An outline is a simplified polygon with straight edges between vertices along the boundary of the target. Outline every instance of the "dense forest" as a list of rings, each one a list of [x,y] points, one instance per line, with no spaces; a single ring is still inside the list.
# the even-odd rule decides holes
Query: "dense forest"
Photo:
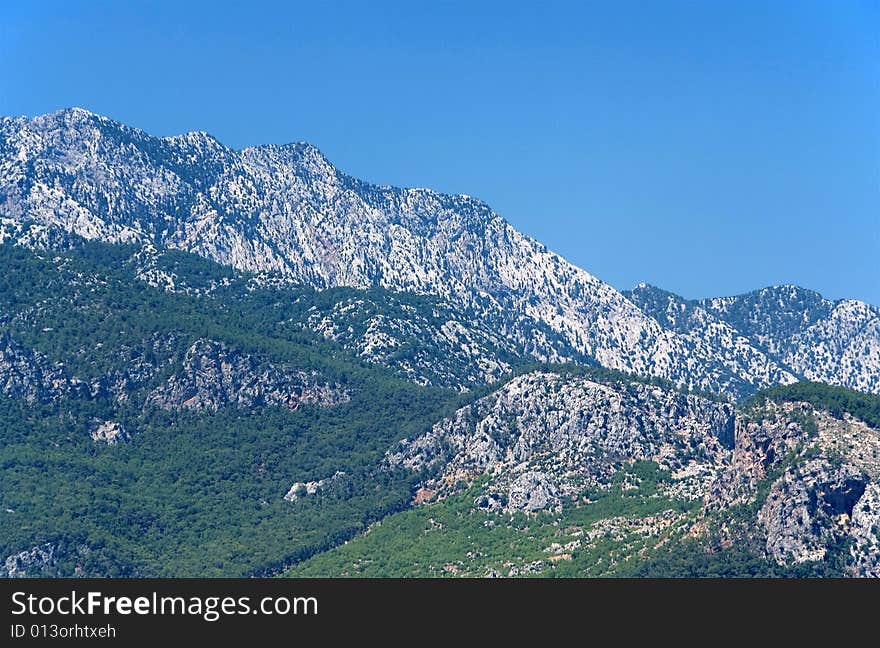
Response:
[[[390,443],[425,428],[457,405],[460,394],[405,382],[388,370],[364,362],[313,333],[281,325],[283,313],[309,308],[308,298],[327,298],[309,290],[280,292],[247,288],[248,277],[234,277],[224,268],[187,255],[168,255],[185,292],[166,292],[135,278],[134,249],[88,243],[70,253],[38,256],[13,246],[0,246],[0,337],[44,356],[49,367],[85,385],[62,396],[49,392],[31,399],[0,397],[0,466],[0,554],[6,556],[48,543],[54,547],[54,573],[92,575],[199,576],[266,574],[355,534],[370,522],[404,506],[410,498],[409,477],[376,472],[375,467]],[[331,406],[224,408],[215,411],[167,410],[148,403],[149,391],[181,370],[181,358],[193,341],[202,338],[216,339],[279,365],[312,372],[345,390],[350,400]],[[322,479],[339,471],[346,476],[315,496],[292,502],[282,499],[293,482]],[[120,422],[129,440],[113,445],[93,442],[89,432],[97,421]],[[117,398],[105,385],[124,378],[129,388],[124,398]],[[146,379],[132,374],[132,366],[156,368]]]
[[[801,382],[793,384],[776,386],[759,392],[746,401],[746,406],[759,406],[767,401],[778,402],[806,402],[819,409],[826,410],[835,416],[840,417],[847,413],[875,428],[880,428],[880,395],[864,393],[843,387],[813,382]]]

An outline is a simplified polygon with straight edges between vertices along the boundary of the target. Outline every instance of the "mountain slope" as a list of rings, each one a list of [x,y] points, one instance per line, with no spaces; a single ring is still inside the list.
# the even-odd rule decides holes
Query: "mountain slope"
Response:
[[[705,300],[700,305],[744,332],[758,344],[768,349],[794,372],[810,380],[844,385],[864,391],[880,392],[880,308],[854,300],[829,301],[813,292],[794,286],[778,286],[757,291],[736,297]]]
[[[417,386],[306,329],[278,326],[276,301],[281,294],[307,313],[311,290],[299,294],[248,289],[247,280],[230,280],[227,269],[197,258],[156,259],[163,272],[174,266],[177,292],[136,279],[141,267],[130,261],[135,248],[92,243],[64,253],[40,254],[6,244],[0,251],[0,575],[111,576],[241,576],[271,573],[322,548],[332,547],[410,500],[411,484],[407,476],[376,473],[388,447],[402,436],[419,433],[451,410],[459,397],[456,392]],[[319,481],[338,472],[343,475],[316,496],[288,502],[284,497],[294,483]]]
[[[339,172],[311,145],[302,143],[231,150],[203,132],[160,139],[78,108],[33,118],[3,118],[0,122],[0,202],[3,206],[2,238],[37,245],[61,245],[70,234],[114,243],[132,242],[188,251],[269,278],[315,286],[379,287],[438,296],[504,328],[505,337],[539,360],[556,362],[583,355],[607,367],[670,379],[688,387],[744,394],[764,386],[793,381],[794,376],[760,351],[735,339],[722,355],[705,339],[662,327],[619,292],[520,233],[484,203],[464,195],[444,195],[429,190],[370,185]],[[561,345],[545,338],[548,331]]]
[[[532,511],[555,507],[577,498],[585,489],[607,486],[622,462],[654,461],[662,469],[682,475],[678,488],[690,497],[698,497],[727,446],[733,447],[733,406],[631,380],[578,376],[576,372],[533,372],[508,381],[502,388],[458,411],[453,418],[440,422],[420,438],[403,440],[400,448],[390,452],[386,460],[391,468],[401,467],[431,475],[424,484],[421,499],[446,496],[483,475],[490,475],[478,505],[488,509]]]
[[[722,398],[683,393],[664,381],[585,366],[537,367],[466,394],[424,387],[400,379],[421,365],[362,357],[357,347],[364,328],[388,315],[389,321],[412,322],[428,333],[446,315],[436,299],[350,289],[267,288],[194,255],[91,242],[49,253],[0,245],[0,466],[0,575],[220,576],[289,573],[305,575],[877,575],[880,556],[878,481],[880,477],[880,397],[811,383],[773,388],[737,408]],[[311,325],[341,305],[353,330],[337,341]],[[437,362],[457,375],[459,364]]]
[[[809,380],[842,385],[869,392],[880,392],[880,308],[853,300],[830,301],[815,292],[794,286],[775,286],[737,296],[696,301],[688,301],[674,294],[646,284],[641,284],[625,294],[645,313],[667,328],[704,342],[716,350],[721,357],[731,360],[742,357],[766,358],[792,375]]]
[[[290,576],[880,576],[880,397],[812,383],[774,388],[739,408],[619,377],[540,372],[521,376],[434,426],[432,430],[391,450],[385,462],[415,471],[420,485],[410,509],[385,518],[352,541],[291,567]],[[574,397],[578,408],[567,408]]]

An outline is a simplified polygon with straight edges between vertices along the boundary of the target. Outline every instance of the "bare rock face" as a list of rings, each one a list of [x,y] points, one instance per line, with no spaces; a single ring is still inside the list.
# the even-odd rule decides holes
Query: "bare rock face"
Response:
[[[245,408],[262,405],[270,405],[296,409],[303,403],[328,406],[348,401],[348,395],[341,387],[321,382],[316,375],[277,366],[229,347],[225,343],[201,338],[191,345],[184,357],[181,371],[151,393],[147,401],[166,409],[217,410],[228,405],[234,405]]]
[[[537,471],[527,471],[511,482],[508,493],[508,508],[513,510],[536,511],[555,507],[559,502],[557,495],[558,490],[551,480],[544,473]]]
[[[63,365],[53,363],[38,351],[26,348],[5,335],[0,337],[0,392],[8,396],[32,403],[38,401],[52,401],[84,391],[86,386],[82,381],[68,376]]]
[[[567,376],[546,372],[536,372],[517,377],[492,394],[464,408],[434,426],[430,432],[403,443],[385,457],[387,465],[437,475],[428,478],[424,487],[444,496],[484,475],[490,477],[483,496],[475,504],[486,509],[537,510],[553,506],[588,487],[606,484],[625,461],[649,460],[687,480],[694,478],[694,492],[701,497],[704,479],[692,464],[699,463],[712,475],[726,462],[733,439],[733,406],[636,382],[600,383],[581,376]]]
[[[91,432],[91,437],[93,441],[106,443],[108,445],[115,445],[120,442],[128,439],[128,435],[122,426],[117,422],[109,421],[105,421],[93,428]]]
[[[7,557],[0,565],[0,578],[21,578],[27,577],[29,570],[41,570],[49,568],[55,563],[55,546],[49,542]]]
[[[763,415],[756,420],[737,418],[734,431],[734,448],[729,466],[719,474],[706,495],[705,502],[709,510],[718,510],[733,504],[749,501],[754,497],[758,484],[774,466],[794,452],[807,436],[801,421],[792,416],[792,412],[808,411],[805,407],[793,404],[778,405],[768,404]]]
[[[815,459],[789,470],[773,484],[771,491],[758,515],[758,521],[766,529],[768,554],[781,564],[793,564],[824,559],[829,544],[845,535],[852,519],[854,507],[863,495],[868,483],[868,477],[848,464],[836,466],[824,459]]]
[[[292,502],[304,497],[313,496],[323,489],[329,486],[339,482],[347,475],[341,471],[336,471],[332,476],[323,479],[305,482],[296,482],[292,485],[283,499]]]
[[[490,492],[491,493],[479,495],[474,501],[473,506],[476,508],[495,513],[502,512],[505,508],[505,501],[498,493]],[[420,497],[418,493],[414,500],[414,504],[418,504],[430,500]],[[434,492],[427,489],[421,489],[419,493],[429,492],[434,496]]]
[[[326,287],[375,287],[433,295],[505,323],[505,336],[539,360],[552,360],[558,346],[546,337],[559,337],[564,347],[610,368],[669,379],[686,386],[741,395],[804,375],[874,391],[880,390],[880,310],[859,302],[846,302],[833,314],[807,318],[795,332],[801,341],[793,348],[775,343],[790,331],[772,328],[773,340],[763,343],[757,338],[765,329],[748,330],[734,316],[743,300],[727,298],[701,304],[699,313],[681,327],[677,313],[650,310],[516,230],[483,202],[467,195],[446,195],[426,189],[402,189],[368,184],[338,171],[314,146],[303,142],[282,146],[261,146],[235,151],[201,131],[162,139],[98,115],[75,108],[33,118],[0,118],[0,199],[5,209],[0,238],[30,245],[56,245],[73,236],[115,243],[156,244],[159,248],[184,250],[274,281]],[[480,362],[464,354],[475,376],[495,376],[502,367],[497,361]],[[176,289],[174,275],[148,269],[143,279],[166,289]],[[483,335],[439,330],[438,344],[445,336],[487,342]],[[409,368],[422,373],[415,362]]]
[[[765,545],[767,556],[782,566],[826,560],[830,549],[849,542],[850,552],[846,568],[851,575],[868,575],[880,573],[880,559],[878,481],[880,477],[880,432],[847,414],[836,417],[807,403],[795,402],[776,403],[768,402],[736,424],[736,446],[730,465],[719,473],[706,495],[706,511],[724,514],[728,508],[737,504],[754,504],[758,511],[753,530]],[[767,499],[759,499],[763,491]]]
[[[851,535],[855,541],[850,550],[852,571],[854,576],[880,578],[880,484],[872,483],[865,490],[862,496],[853,508],[851,519]]]

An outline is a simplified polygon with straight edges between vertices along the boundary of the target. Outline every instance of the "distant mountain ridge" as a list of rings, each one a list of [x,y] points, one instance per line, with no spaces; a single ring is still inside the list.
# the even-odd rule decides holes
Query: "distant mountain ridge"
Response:
[[[204,132],[160,138],[77,108],[32,118],[0,119],[0,238],[38,247],[63,245],[70,236],[188,251],[270,280],[304,284],[321,289],[336,286],[381,288],[440,297],[489,323],[522,351],[541,361],[591,360],[610,368],[668,379],[686,387],[740,395],[805,376],[874,391],[880,389],[880,335],[875,308],[857,301],[832,310],[801,332],[813,350],[774,351],[772,328],[760,334],[742,331],[716,313],[736,310],[721,299],[715,306],[699,306],[706,325],[682,329],[634,298],[628,297],[517,231],[483,202],[467,196],[373,185],[339,172],[310,144],[269,145],[232,150]],[[845,361],[835,363],[833,352],[846,347]],[[490,357],[483,366],[500,366]]]
[[[799,377],[812,381],[841,384],[867,392],[880,392],[880,308],[854,300],[829,301],[813,291],[792,285],[773,286],[737,296],[689,301],[667,291],[645,284],[625,293],[646,314],[668,328],[691,336],[710,340],[720,334],[733,339],[744,340]]]

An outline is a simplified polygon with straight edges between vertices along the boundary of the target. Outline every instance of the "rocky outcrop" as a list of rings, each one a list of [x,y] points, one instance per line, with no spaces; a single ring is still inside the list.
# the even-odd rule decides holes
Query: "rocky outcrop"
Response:
[[[294,482],[285,495],[283,499],[287,501],[293,502],[301,498],[314,495],[326,487],[339,483],[347,474],[341,471],[337,471],[331,476],[323,479],[304,482]]]
[[[122,441],[128,440],[129,436],[120,423],[112,421],[104,421],[94,426],[90,433],[92,441],[105,443],[108,445],[115,445]]]
[[[588,504],[597,492],[612,488],[624,493],[638,488],[639,474],[634,462],[653,462],[665,475],[656,483],[658,495],[673,501],[702,500],[704,506],[695,518],[670,508],[667,528],[652,520],[652,534],[673,526],[689,537],[705,537],[712,529],[715,551],[743,540],[765,558],[787,569],[824,561],[850,575],[876,575],[880,566],[880,489],[880,432],[847,413],[832,414],[808,403],[760,401],[744,406],[737,417],[729,404],[621,378],[537,372],[518,377],[434,426],[430,432],[403,442],[385,456],[386,467],[411,469],[422,477],[413,505],[428,506],[476,485],[473,508],[491,513],[558,511]],[[558,546],[553,559],[562,561],[577,546]]]
[[[729,466],[717,476],[706,495],[705,502],[709,510],[720,510],[731,505],[751,500],[754,496],[759,483],[773,467],[793,453],[807,436],[801,416],[794,416],[794,412],[801,413],[813,410],[806,405],[787,404],[780,406],[771,404],[757,417],[737,417],[734,432],[734,447]]]
[[[230,405],[244,408],[265,405],[295,409],[304,404],[330,406],[349,401],[349,395],[342,387],[325,382],[315,373],[281,367],[264,359],[238,351],[219,341],[199,339],[187,349],[177,371],[147,395],[146,403],[169,409],[217,410]],[[120,369],[87,382],[68,375],[63,363],[52,363],[40,352],[22,346],[6,335],[0,338],[0,393],[29,402],[51,402],[66,398],[103,399],[126,403],[137,390],[154,382],[159,372],[173,362],[174,336],[144,341],[144,348],[121,349]],[[92,439],[113,444],[128,437],[117,423],[97,423],[91,431]],[[147,361],[147,355],[160,360]]]
[[[51,568],[55,563],[55,546],[49,542],[9,556],[0,564],[0,578],[23,578],[34,572],[41,573]]]
[[[278,366],[258,357],[244,353],[216,340],[199,339],[186,350],[180,370],[149,395],[147,401],[165,409],[217,410],[230,405],[247,408],[264,405],[296,409],[305,404],[329,406],[345,402],[349,399],[347,392],[339,386],[323,382],[316,374]]]
[[[733,439],[734,414],[732,406],[646,384],[624,380],[604,384],[584,377],[537,371],[514,379],[497,391],[436,424],[430,432],[405,442],[385,457],[388,467],[402,467],[430,475],[423,487],[444,496],[481,477],[489,477],[482,497],[474,504],[483,508],[533,511],[551,507],[582,492],[585,488],[605,486],[622,464],[640,460],[652,461],[692,484],[693,496],[701,496],[707,479],[692,466],[699,463],[711,476],[726,462]]]
[[[880,568],[880,555],[874,526],[880,511],[875,500],[880,469],[880,432],[847,414],[836,416],[803,402],[767,402],[748,412],[736,425],[736,444],[729,466],[719,473],[705,496],[705,511],[727,522],[730,509],[738,504],[756,506],[755,529],[748,529],[765,547],[767,556],[780,565],[794,565],[827,560],[829,552],[849,544],[851,556],[846,562],[850,574],[868,575]]]
[[[558,490],[551,479],[545,473],[538,471],[528,471],[521,474],[512,481],[509,486],[507,500],[507,509],[512,510],[535,511],[556,507],[559,503]]]
[[[767,553],[780,564],[793,564],[824,559],[828,546],[847,536],[854,508],[862,497],[868,484],[868,477],[849,464],[835,465],[825,459],[815,459],[789,469],[773,484],[766,501],[758,513],[758,520],[765,530]]]
[[[854,541],[850,549],[852,576],[880,578],[880,483],[873,482],[867,486],[862,496],[852,509],[850,525],[850,534]]]
[[[125,347],[115,350],[119,368],[110,373],[85,380],[70,374],[64,362],[53,362],[38,350],[25,347],[8,335],[0,335],[0,392],[10,397],[31,402],[53,402],[68,398],[100,399],[127,402],[137,390],[147,385],[154,379],[165,362],[148,361],[147,356],[169,359],[173,351],[174,336],[155,336],[134,347]],[[104,343],[98,342],[95,349],[101,349]]]
[[[62,363],[51,363],[46,356],[35,350],[27,348],[19,344],[7,335],[0,335],[0,391],[7,396],[31,402],[42,401],[55,401],[62,398],[86,392],[86,384],[74,377],[68,376]]]

